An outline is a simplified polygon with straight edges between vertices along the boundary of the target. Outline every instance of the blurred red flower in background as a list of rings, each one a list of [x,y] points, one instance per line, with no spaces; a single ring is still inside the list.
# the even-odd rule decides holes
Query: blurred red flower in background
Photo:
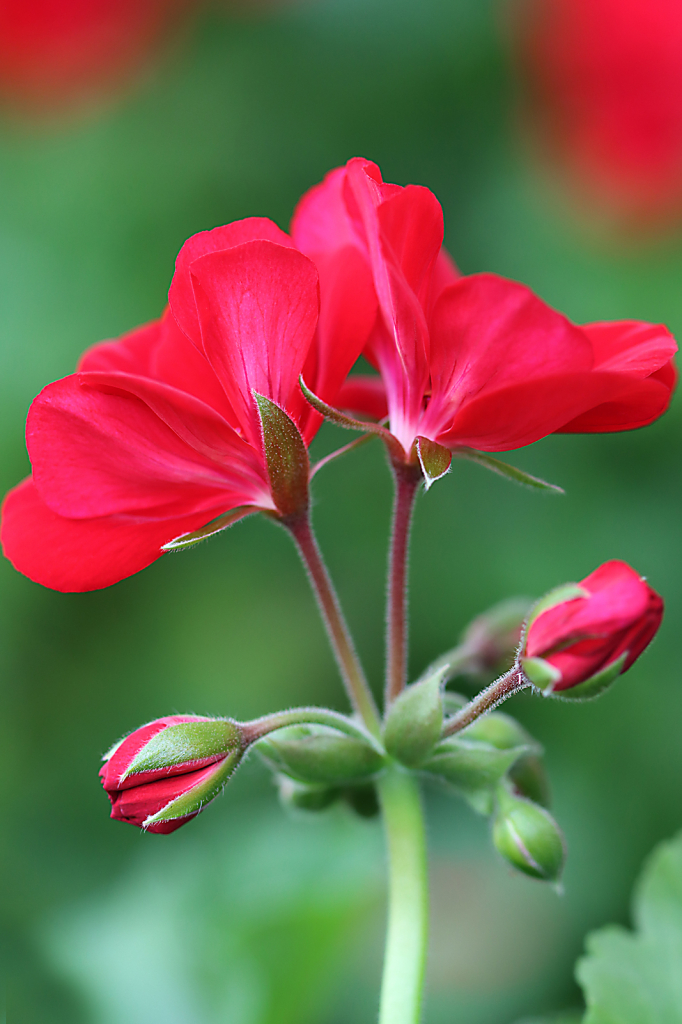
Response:
[[[581,198],[589,203],[591,213],[605,214],[632,227],[665,224],[682,213],[682,4],[677,0],[522,0],[511,7],[510,35],[522,84],[522,117],[540,151],[558,167]]]
[[[0,93],[15,106],[52,110],[101,94],[119,86],[142,69],[182,18],[199,5],[193,0],[4,0],[0,5]]]

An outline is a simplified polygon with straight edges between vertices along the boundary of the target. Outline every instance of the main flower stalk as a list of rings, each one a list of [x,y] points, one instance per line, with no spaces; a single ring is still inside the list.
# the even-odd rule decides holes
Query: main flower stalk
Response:
[[[418,782],[415,777],[397,766],[391,766],[384,774],[378,784],[387,842],[389,867],[389,903],[387,935],[380,1005],[379,1024],[418,1024],[420,1019],[428,934],[428,883],[425,827]]]

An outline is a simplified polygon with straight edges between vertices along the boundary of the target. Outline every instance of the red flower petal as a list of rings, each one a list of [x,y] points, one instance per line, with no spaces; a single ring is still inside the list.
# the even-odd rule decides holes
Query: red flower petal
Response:
[[[176,259],[175,270],[169,292],[169,303],[174,317],[185,334],[198,348],[202,348],[201,333],[190,274],[190,269],[194,261],[207,254],[223,251],[253,240],[266,239],[285,247],[293,245],[290,237],[268,218],[251,217],[193,235],[185,242]]]
[[[259,450],[261,445],[261,429],[252,393],[253,389],[288,410],[293,395],[298,395],[298,381],[313,339],[319,312],[318,275],[313,263],[296,250],[266,241],[253,241],[237,247],[203,256],[193,262],[191,272],[201,327],[203,348],[225,391],[247,439]]]
[[[353,375],[348,377],[340,390],[337,399],[337,407],[356,413],[364,414],[377,420],[383,419],[387,414],[388,410],[385,386],[381,377],[364,375]]]
[[[215,444],[223,427],[225,452],[245,446],[215,412],[193,397],[160,384],[123,374],[92,374],[70,376],[45,388],[31,406],[27,426],[27,443],[32,461],[36,486],[51,509],[69,517],[82,518],[157,509],[179,504],[178,513],[185,514],[222,504],[229,507],[257,500],[257,493],[267,494],[264,481],[258,490],[256,472],[247,475],[248,465],[240,449],[239,455],[244,474],[240,481],[233,466],[222,464],[197,450],[201,441]],[[120,389],[114,394],[81,385],[78,380],[115,382]],[[153,401],[170,426],[134,391]],[[194,433],[195,447],[191,447],[177,432]]]
[[[81,592],[103,588],[134,574],[152,563],[162,554],[161,546],[183,533],[195,530],[226,510],[225,506],[217,507],[212,513],[202,512],[159,520],[122,515],[88,519],[66,519],[45,506],[30,477],[9,492],[3,504],[1,537],[4,553],[18,571],[40,584],[62,592]]]

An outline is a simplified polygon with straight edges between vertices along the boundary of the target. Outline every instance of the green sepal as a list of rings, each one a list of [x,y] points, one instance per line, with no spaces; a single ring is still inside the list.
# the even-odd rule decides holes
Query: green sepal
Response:
[[[184,722],[169,726],[156,733],[150,739],[133,758],[126,770],[120,777],[120,782],[138,773],[153,771],[182,764],[191,766],[192,762],[201,761],[211,757],[222,758],[227,754],[242,753],[242,737],[237,724],[228,719],[211,719],[213,720]]]
[[[547,593],[534,604],[529,613],[526,629],[526,633],[540,614],[560,604],[574,600],[578,598],[586,598],[590,596],[589,592],[582,587],[575,583],[566,583],[553,589]]]
[[[561,672],[547,661],[542,658],[521,657],[520,662],[521,669],[528,680],[546,695],[550,693],[555,684],[561,680]]]
[[[558,882],[563,869],[566,853],[563,835],[558,825],[546,809],[521,796],[514,794],[507,786],[503,785],[496,790],[497,809],[493,824],[492,834],[494,845],[503,857],[518,870],[532,877],[551,882]]]
[[[257,750],[272,767],[302,782],[329,784],[341,784],[357,779],[364,779],[377,773],[384,765],[384,759],[377,749],[359,739],[342,734],[324,726],[302,725],[279,730],[258,743]]]
[[[285,411],[272,401],[254,391],[253,395],[257,405],[262,428],[264,448],[273,500],[282,516],[296,515],[308,506],[309,461],[307,449],[297,426]]]
[[[431,756],[422,766],[422,770],[441,777],[464,793],[468,793],[490,788],[500,781],[519,757],[528,751],[528,746],[523,746],[501,749],[482,741],[466,738],[462,735],[449,738],[438,745]]]
[[[258,509],[252,506],[244,506],[225,513],[198,530],[180,535],[160,547],[162,551],[167,552],[184,550],[191,547],[228,528],[247,516],[255,513]]]
[[[627,650],[614,662],[582,683],[566,689],[553,691],[549,690],[545,692],[545,696],[551,696],[559,699],[580,701],[594,698],[598,696],[611,686],[617,677],[621,674],[628,655]]]
[[[549,808],[551,804],[551,793],[547,773],[542,759],[538,754],[530,752],[521,756],[510,769],[508,776],[515,789],[523,796],[545,808]]]
[[[142,824],[143,830],[161,821],[166,821],[197,813],[220,793],[240,762],[242,754],[240,749],[216,764],[214,772],[210,774],[199,784],[189,791],[172,801],[158,812],[148,817]]]
[[[518,484],[537,490],[542,490],[560,494],[565,494],[564,488],[547,482],[485,453],[474,449],[463,447],[454,450],[453,455],[476,463]]]
[[[276,778],[280,799],[285,806],[308,812],[319,812],[325,810],[338,800],[342,791],[337,787],[332,787],[321,784],[308,784],[300,782],[284,774],[280,774]]]
[[[441,668],[431,676],[409,686],[403,690],[390,706],[386,715],[383,736],[386,751],[397,760],[408,767],[419,767],[428,756],[440,738],[443,725],[443,707],[442,684],[447,668]]]
[[[308,388],[302,376],[299,376],[299,383],[302,393],[310,405],[332,422],[346,429],[356,430],[377,435],[383,440],[392,458],[399,463],[405,462],[405,451],[397,438],[381,425],[371,421],[364,421],[348,415],[326,403]]]
[[[424,478],[426,492],[439,479],[446,475],[450,469],[452,458],[452,454],[450,450],[434,441],[422,436],[417,436],[413,446],[419,461]]]

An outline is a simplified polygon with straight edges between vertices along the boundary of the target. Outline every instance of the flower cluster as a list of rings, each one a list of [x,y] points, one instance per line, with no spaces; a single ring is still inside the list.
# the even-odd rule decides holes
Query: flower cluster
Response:
[[[107,586],[148,566],[180,537],[210,532],[255,511],[286,519],[307,502],[307,489],[285,495],[270,458],[263,408],[277,408],[300,440],[299,475],[307,470],[305,451],[325,415],[383,436],[394,463],[413,467],[429,483],[447,470],[452,456],[477,458],[527,445],[553,432],[629,430],[650,423],[666,410],[675,381],[674,340],[665,327],[632,321],[576,325],[541,301],[525,286],[493,274],[460,275],[443,246],[443,215],[436,197],[424,187],[384,184],[376,164],[357,158],[332,172],[300,201],[288,235],[267,218],[251,218],[193,236],[178,255],[167,308],[160,319],[85,352],[76,373],[47,386],[31,405],[26,432],[33,474],[8,495],[3,509],[2,544],[15,567],[37,582],[62,591],[83,591]],[[350,374],[361,353],[378,370],[374,376]]]

